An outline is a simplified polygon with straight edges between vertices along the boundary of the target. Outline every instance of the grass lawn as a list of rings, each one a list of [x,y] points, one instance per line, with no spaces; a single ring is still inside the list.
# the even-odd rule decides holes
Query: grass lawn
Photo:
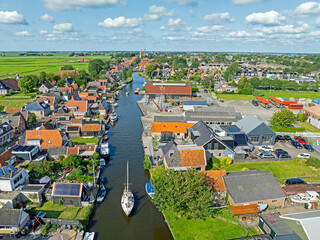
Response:
[[[300,124],[300,126],[305,128],[307,131],[312,132],[319,133],[320,131],[319,129],[307,123],[302,123],[304,124]]]
[[[96,138],[72,138],[72,142],[77,143],[93,143],[97,144],[98,143],[98,139]]]
[[[251,170],[255,169],[264,171],[271,172],[278,181],[279,182],[284,184],[285,180],[279,180],[277,179],[290,178],[306,176],[312,176],[307,178],[303,178],[308,182],[313,182],[320,181],[320,171],[312,170],[309,166],[305,165],[303,160],[295,159],[297,160],[288,161],[276,162],[278,161],[271,162],[273,161],[267,162],[268,161],[262,162],[238,163],[234,163],[226,168],[226,171],[241,171],[245,168]]]
[[[258,235],[254,229],[246,229],[239,224],[237,225],[230,222],[239,222],[232,215],[229,210],[225,208],[220,211],[216,216],[222,217],[228,220],[227,222],[221,220],[216,218],[211,217],[207,217],[202,219],[196,219],[176,218],[173,212],[167,211],[164,212],[174,236],[176,240],[202,240],[211,239],[220,240],[231,239],[249,236],[249,231],[251,235]]]
[[[0,105],[5,106],[3,107],[15,108],[24,106],[25,103],[34,101],[34,99],[30,98],[24,99],[26,98],[14,98],[8,99],[0,98]]]
[[[310,91],[293,91],[275,90],[271,90],[271,93],[270,90],[257,90],[260,92],[264,92],[265,96],[264,97],[272,96],[273,97],[283,97],[288,99],[293,97],[294,98],[311,98],[311,99],[320,97],[318,92]]]
[[[216,94],[218,99],[229,100],[251,100],[256,98],[252,95],[248,95],[236,94],[224,94],[218,93]]]

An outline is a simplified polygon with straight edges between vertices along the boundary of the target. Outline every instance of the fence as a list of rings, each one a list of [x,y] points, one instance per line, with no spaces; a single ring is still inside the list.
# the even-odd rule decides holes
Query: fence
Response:
[[[82,224],[79,220],[65,219],[46,218],[42,218],[43,221],[45,222],[49,222],[54,225],[55,224],[59,225],[60,226],[67,225],[71,225],[73,227],[77,227],[83,229],[83,225]]]

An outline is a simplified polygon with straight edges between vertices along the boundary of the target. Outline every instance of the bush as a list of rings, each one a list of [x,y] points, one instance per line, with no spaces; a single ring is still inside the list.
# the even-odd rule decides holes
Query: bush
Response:
[[[83,175],[83,171],[80,169],[75,169],[73,170],[69,173],[68,177],[65,177],[69,180],[76,180],[79,176]]]
[[[88,182],[92,182],[93,184],[94,178],[91,176],[86,175],[82,175],[76,178],[77,182],[79,182],[87,184]]]
[[[43,236],[45,236],[50,228],[51,227],[51,223],[49,222],[48,222],[43,226],[41,227],[40,231]]]
[[[149,170],[151,167],[150,159],[148,155],[145,155],[144,162],[144,169]]]
[[[238,92],[239,94],[244,95],[251,95],[252,93],[252,89],[240,89]]]
[[[320,158],[315,158],[317,157],[310,156],[306,161],[306,165],[315,167],[316,168],[320,168]]]
[[[196,87],[192,87],[192,92],[198,92],[199,90],[200,89]]]
[[[297,120],[300,122],[304,122],[308,119],[308,115],[305,113],[298,113],[297,116]]]
[[[253,94],[254,96],[258,96],[262,97],[266,94],[264,92],[256,90],[254,90]]]

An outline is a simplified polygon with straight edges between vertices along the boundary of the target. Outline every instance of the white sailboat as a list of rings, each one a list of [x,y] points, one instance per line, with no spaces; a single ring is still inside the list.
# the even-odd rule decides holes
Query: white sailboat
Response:
[[[129,162],[127,162],[127,180],[126,185],[123,192],[121,199],[121,205],[124,212],[127,216],[129,216],[133,209],[134,205],[134,198],[133,194],[129,189]]]

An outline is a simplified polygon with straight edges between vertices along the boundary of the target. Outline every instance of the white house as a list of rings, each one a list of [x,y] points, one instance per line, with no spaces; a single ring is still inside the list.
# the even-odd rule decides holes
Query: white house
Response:
[[[26,170],[21,168],[22,169],[14,169],[16,168],[10,169],[6,166],[1,168],[0,169],[0,191],[10,191],[8,192],[14,191],[17,187],[21,185],[28,184],[29,182],[29,176]]]
[[[308,116],[307,122],[317,128],[320,129],[320,105],[314,105],[316,106],[309,107],[303,110],[310,115]]]

